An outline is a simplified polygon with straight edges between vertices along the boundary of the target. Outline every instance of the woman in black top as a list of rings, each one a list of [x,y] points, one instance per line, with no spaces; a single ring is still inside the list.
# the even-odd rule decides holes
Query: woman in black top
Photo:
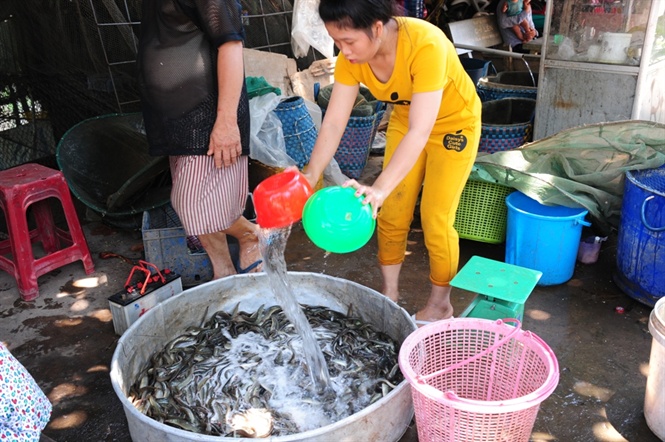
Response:
[[[197,236],[211,259],[215,279],[236,273],[228,249],[226,233],[236,237],[240,245],[240,266],[243,272],[256,269],[260,256],[257,243],[256,226],[242,216],[248,192],[249,108],[244,78],[243,53],[243,32],[240,4],[234,0],[144,0],[138,59],[140,92],[147,137],[152,155],[169,155],[173,180],[171,202],[188,235]]]

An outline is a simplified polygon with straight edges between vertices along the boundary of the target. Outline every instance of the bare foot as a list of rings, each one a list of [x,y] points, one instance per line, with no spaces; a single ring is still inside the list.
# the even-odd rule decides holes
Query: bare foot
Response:
[[[535,38],[536,34],[535,29],[529,29],[524,33],[522,41],[525,43],[532,41]]]
[[[396,289],[392,290],[385,287],[384,287],[382,292],[384,296],[388,297],[390,299],[394,302],[397,303],[399,299],[399,291]]]
[[[240,252],[239,257],[241,273],[253,273],[262,271],[263,263],[255,264],[263,259],[262,258],[258,242],[258,235],[248,233],[243,237],[238,239]],[[255,266],[250,269],[249,266]],[[248,269],[245,271],[241,271],[244,269]]]
[[[250,273],[262,271],[262,263],[258,263],[262,258],[258,242],[258,231],[259,227],[242,216],[224,232],[231,235],[237,239],[239,247],[239,273]]]
[[[229,276],[234,275],[237,273],[235,268],[232,264],[228,266],[224,266],[223,268],[218,268],[218,266],[213,266],[213,275],[212,279],[215,280],[223,278]]]
[[[454,312],[452,305],[443,308],[431,306],[427,306],[416,313],[416,319],[420,321],[435,321],[439,320],[448,319],[452,317]]]
[[[212,279],[218,279],[235,274],[236,272],[230,255],[225,233],[219,232],[214,232],[216,233],[200,235],[198,237],[200,241],[207,253],[212,265],[213,271],[213,275]]]
[[[380,266],[383,279],[382,293],[387,297],[396,303],[398,302],[399,298],[399,276],[401,269],[402,263],[391,265],[382,265]]]
[[[435,321],[450,318],[453,314],[453,308],[450,299],[452,288],[451,286],[440,286],[432,284],[431,294],[424,308],[423,308],[416,313],[416,319],[420,321]]]

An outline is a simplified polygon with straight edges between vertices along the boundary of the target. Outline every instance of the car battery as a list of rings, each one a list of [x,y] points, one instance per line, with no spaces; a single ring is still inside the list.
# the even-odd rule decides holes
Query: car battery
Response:
[[[161,302],[183,291],[181,276],[172,272],[168,269],[152,271],[149,267],[157,268],[151,264],[144,261],[139,261],[139,265],[133,268],[125,284],[125,288],[108,298],[116,335],[121,335],[136,321],[149,310]],[[143,281],[132,283],[133,276],[136,271],[142,272],[146,277]]]

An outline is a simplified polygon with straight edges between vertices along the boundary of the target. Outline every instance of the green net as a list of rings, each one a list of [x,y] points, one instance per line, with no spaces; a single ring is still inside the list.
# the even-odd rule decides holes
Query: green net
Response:
[[[573,128],[523,146],[519,149],[478,156],[470,178],[509,186],[522,192],[543,204],[587,208],[596,228],[606,231],[619,226],[625,171],[655,168],[665,164],[665,125],[646,121],[635,120],[596,124]]]

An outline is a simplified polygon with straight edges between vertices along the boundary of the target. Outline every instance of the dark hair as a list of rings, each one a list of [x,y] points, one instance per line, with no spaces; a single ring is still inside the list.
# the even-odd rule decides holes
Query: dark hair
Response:
[[[328,23],[332,22],[336,23],[341,27],[362,30],[370,29],[376,21],[380,21],[384,24],[391,20],[394,16],[403,15],[402,8],[393,0],[320,0],[319,9],[319,14],[323,22]]]

